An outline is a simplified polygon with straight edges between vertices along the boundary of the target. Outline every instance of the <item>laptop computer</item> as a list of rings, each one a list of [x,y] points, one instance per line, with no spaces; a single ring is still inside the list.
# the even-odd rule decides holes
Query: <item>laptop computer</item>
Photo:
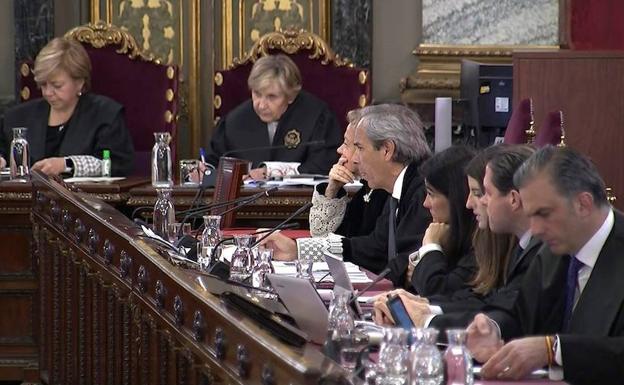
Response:
[[[329,252],[324,252],[324,256],[330,273],[334,281],[334,290],[341,289],[349,292],[353,294],[354,292],[354,288],[350,279],[344,263],[340,258]],[[353,313],[355,319],[360,319],[362,315],[362,311],[358,302],[359,301],[353,301],[351,305]]]
[[[278,295],[291,316],[295,321],[298,327],[306,333],[311,341],[320,344],[324,343],[327,335],[328,317],[328,311],[323,301],[310,281],[306,279],[283,275],[273,274],[269,274],[268,278],[273,288]]]

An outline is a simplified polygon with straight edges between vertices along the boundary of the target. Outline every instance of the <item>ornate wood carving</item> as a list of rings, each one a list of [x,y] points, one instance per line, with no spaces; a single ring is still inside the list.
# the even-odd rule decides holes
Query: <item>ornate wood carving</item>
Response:
[[[216,328],[214,337],[215,353],[217,360],[225,360],[227,348],[226,343],[225,333],[223,329],[219,327],[220,328]]]
[[[119,273],[121,278],[126,278],[129,274],[132,264],[132,259],[123,249],[120,255],[120,273]]]
[[[80,243],[84,242],[86,233],[86,228],[80,218],[76,218],[74,225],[74,233],[77,240]]]
[[[203,341],[204,335],[204,318],[200,310],[196,310],[194,314],[193,325],[193,336],[195,340],[199,342]]]
[[[87,43],[96,48],[101,48],[110,45],[120,46],[115,52],[122,54],[127,54],[131,59],[140,58],[147,61],[153,61],[161,65],[161,60],[155,59],[153,55],[143,52],[133,36],[120,28],[110,24],[107,24],[102,21],[97,21],[96,23],[92,23],[74,28],[66,33],[65,36],[79,41],[83,43]]]
[[[274,370],[268,365],[264,364],[262,368],[261,381],[262,385],[276,385],[275,378]]]
[[[271,50],[279,49],[289,54],[293,54],[302,50],[309,50],[313,52],[308,56],[312,59],[320,59],[322,63],[326,65],[331,64],[338,67],[345,66],[354,67],[349,59],[343,58],[333,52],[333,51],[325,41],[316,34],[302,30],[288,29],[284,31],[272,32],[263,35],[252,47],[247,55],[241,59],[234,58],[232,63],[229,67],[230,69],[248,62],[254,62],[260,57],[268,55]]]
[[[144,265],[141,265],[138,270],[137,275],[137,283],[139,290],[141,293],[145,293],[147,291],[148,279],[148,273]]]
[[[163,282],[161,280],[157,280],[156,284],[155,293],[155,300],[156,306],[159,310],[163,309],[165,305],[166,289]]]
[[[115,248],[111,241],[109,239],[105,239],[102,254],[103,259],[106,264],[110,264],[113,260],[113,256],[115,252]]]
[[[237,347],[236,357],[238,374],[241,378],[245,379],[249,376],[249,372],[251,361],[250,355],[247,348],[244,345],[240,344]]]
[[[95,255],[97,250],[97,246],[99,242],[99,236],[95,230],[95,229],[91,228],[89,231],[88,236],[88,249],[90,254]]]
[[[180,327],[183,324],[184,320],[184,312],[183,303],[181,298],[178,294],[174,298],[173,306],[174,312],[174,319],[176,326]]]

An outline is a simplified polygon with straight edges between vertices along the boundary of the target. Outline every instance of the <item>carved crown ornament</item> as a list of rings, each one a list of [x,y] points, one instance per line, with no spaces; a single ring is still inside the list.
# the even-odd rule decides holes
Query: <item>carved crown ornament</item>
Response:
[[[320,59],[322,64],[326,65],[332,64],[338,67],[346,66],[353,67],[353,63],[348,59],[339,57],[321,37],[315,34],[304,30],[286,29],[268,33],[262,36],[252,47],[249,52],[241,58],[235,58],[229,68],[232,69],[240,65],[250,62],[254,62],[260,57],[269,55],[269,51],[277,49],[291,55],[301,50],[311,50],[310,59]]]
[[[97,22],[79,26],[72,29],[65,34],[65,37],[74,39],[82,43],[87,43],[96,48],[102,48],[109,45],[119,46],[116,52],[120,54],[127,54],[130,59],[140,58],[146,61],[153,62],[157,64],[162,64],[160,60],[155,58],[153,54],[143,51],[137,43],[134,37],[123,29],[99,20]]]

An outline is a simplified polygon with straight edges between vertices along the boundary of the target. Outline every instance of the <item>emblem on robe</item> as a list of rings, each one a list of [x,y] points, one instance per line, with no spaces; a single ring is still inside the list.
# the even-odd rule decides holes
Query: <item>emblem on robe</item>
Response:
[[[292,149],[296,148],[300,143],[301,141],[301,134],[298,130],[294,129],[288,131],[284,137],[284,144],[287,148]]]

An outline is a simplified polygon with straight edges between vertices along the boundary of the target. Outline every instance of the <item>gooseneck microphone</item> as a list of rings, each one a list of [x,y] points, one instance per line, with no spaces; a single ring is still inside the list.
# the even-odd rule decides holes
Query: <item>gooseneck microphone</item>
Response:
[[[314,140],[300,143],[296,146],[290,146],[285,144],[279,145],[262,146],[245,148],[237,149],[230,150],[223,153],[220,157],[226,157],[230,156],[234,154],[242,154],[256,151],[260,151],[282,149],[293,149],[291,150],[312,146],[320,146],[325,145],[325,140]]]
[[[263,236],[261,237],[252,244],[252,248],[258,244],[276,231],[284,228],[288,223],[299,215],[307,210],[312,206],[312,202],[308,202],[297,210],[276,226],[269,231]]]
[[[350,303],[352,303],[356,302],[358,298],[362,295],[367,292],[383,279],[389,274],[393,271],[389,268],[385,268],[374,280],[363,289],[362,290],[357,292],[357,294],[353,295],[350,301]]]

